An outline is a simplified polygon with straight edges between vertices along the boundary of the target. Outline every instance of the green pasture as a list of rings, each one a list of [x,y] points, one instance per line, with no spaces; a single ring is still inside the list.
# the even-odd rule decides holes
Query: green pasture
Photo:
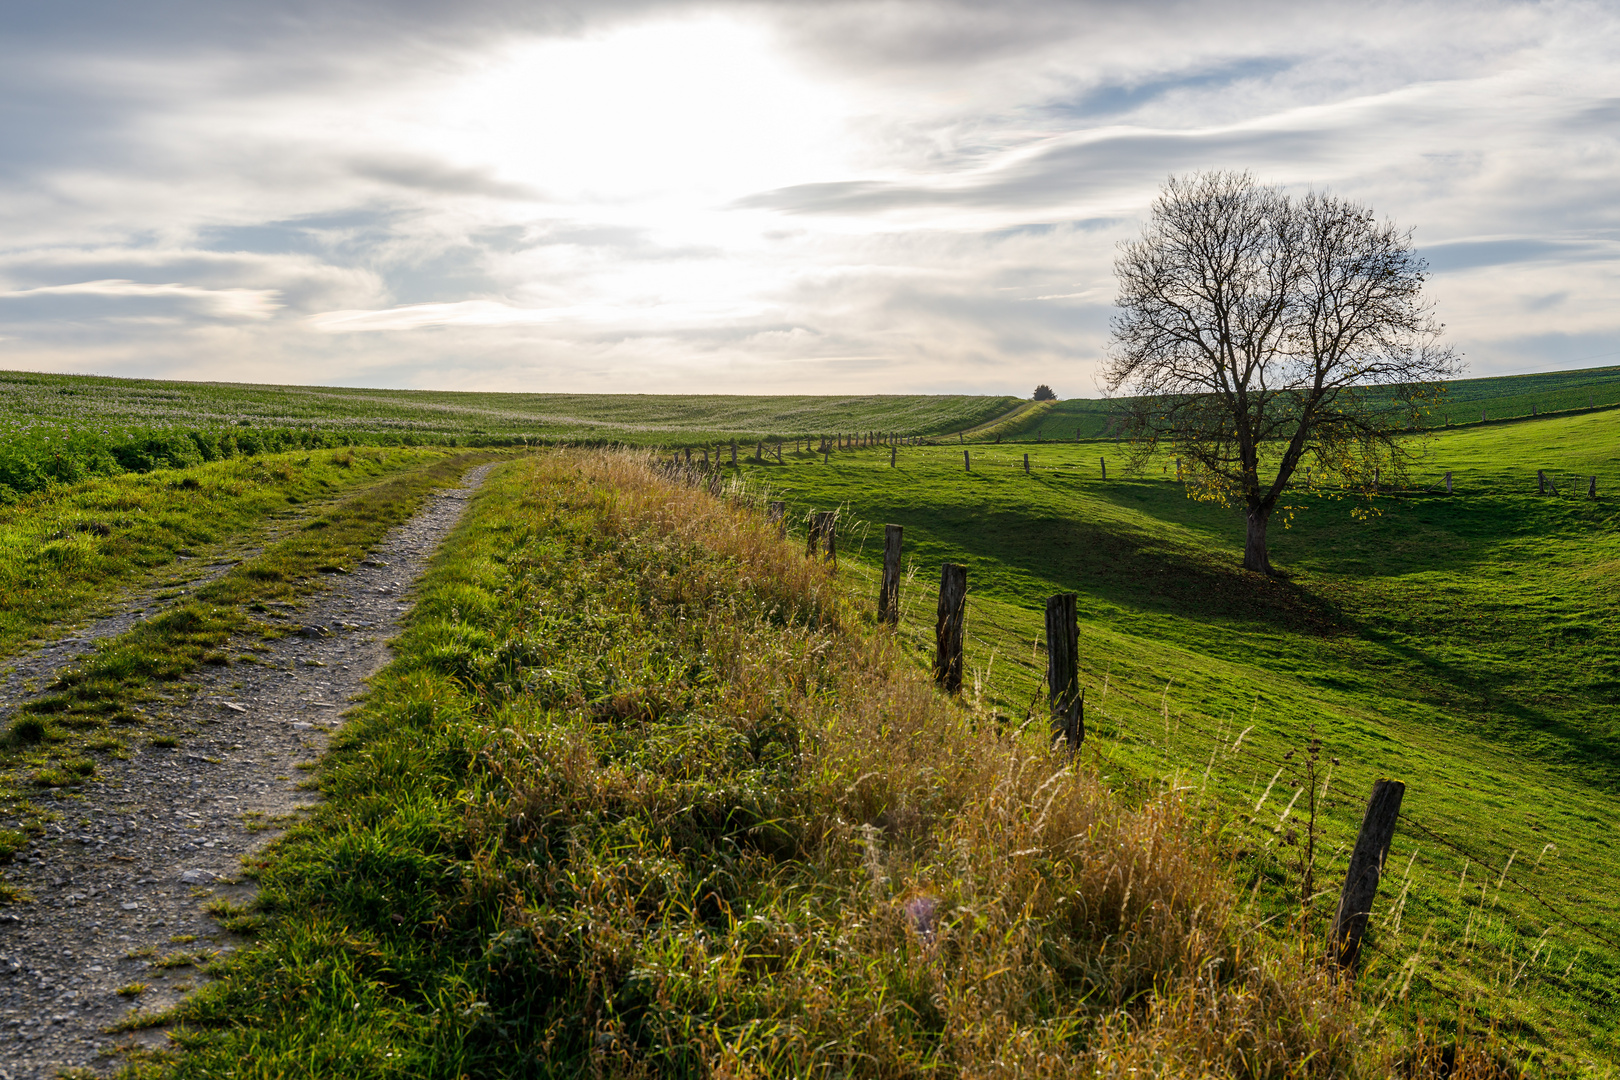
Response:
[[[693,440],[777,438],[881,429],[911,435],[942,433],[979,425],[1019,405],[1018,398],[956,395],[685,395],[492,393],[210,383],[0,372],[0,439],[34,427],[55,427],[108,433],[156,428],[194,429],[312,427],[325,431],[472,440],[501,437],[657,445]]]
[[[1614,868],[1620,782],[1620,621],[1615,602],[1620,549],[1620,411],[1439,432],[1416,473],[1425,488],[1375,499],[1369,520],[1353,518],[1354,500],[1300,491],[1272,532],[1273,560],[1288,576],[1269,581],[1241,571],[1242,525],[1237,513],[1188,499],[1166,463],[1129,476],[1122,456],[1100,475],[1108,444],[971,447],[972,473],[959,446],[902,447],[892,468],[887,448],[745,465],[741,482],[756,495],[787,499],[794,523],[808,510],[841,507],[841,571],[852,589],[874,595],[884,522],[905,526],[904,636],[918,663],[929,662],[939,565],[953,560],[969,567],[969,687],[1014,724],[1039,723],[1043,600],[1059,590],[1079,593],[1090,736],[1085,755],[1123,786],[1187,786],[1222,808],[1236,865],[1259,902],[1290,913],[1300,894],[1300,759],[1313,729],[1332,765],[1310,917],[1326,923],[1371,780],[1387,774],[1409,784],[1363,983],[1382,995],[1384,1014],[1421,1016],[1439,1025],[1469,1012],[1525,1048],[1570,1068],[1604,1065],[1620,1053],[1620,900]],[[1538,495],[1537,468],[1555,477],[1558,494]],[[1597,476],[1599,499],[1583,498],[1589,476]],[[1451,470],[1454,494],[1432,487]]]

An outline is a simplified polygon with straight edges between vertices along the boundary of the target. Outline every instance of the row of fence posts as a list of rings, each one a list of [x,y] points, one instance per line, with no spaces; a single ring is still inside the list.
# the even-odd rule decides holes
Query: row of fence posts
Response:
[[[1405,790],[1404,782],[1382,778],[1374,781],[1330,930],[1332,956],[1339,967],[1348,970],[1356,966],[1378,885],[1383,874]],[[1062,744],[1071,757],[1077,754],[1085,738],[1084,691],[1079,682],[1078,594],[1063,593],[1048,597],[1045,608],[1048,704],[1053,745]],[[959,693],[963,682],[967,583],[967,567],[947,562],[942,567],[935,626],[936,647],[932,673],[937,685],[948,694]],[[879,623],[898,625],[903,527],[886,523],[882,573],[876,605]],[[812,529],[825,529],[827,558],[834,558],[829,511],[811,515]],[[808,550],[813,555],[818,548],[813,533]]]
[[[1400,781],[1381,778],[1375,781],[1351,857],[1329,935],[1334,958],[1341,968],[1355,967],[1398,818],[1406,786]],[[1047,652],[1046,684],[1053,745],[1062,744],[1071,757],[1077,755],[1085,739],[1084,692],[1079,683],[1078,595],[1064,592],[1048,598],[1045,609]],[[965,650],[965,619],[968,590],[967,567],[948,562],[942,566],[935,630],[936,647],[932,673],[937,685],[948,694],[959,694],[963,681]],[[893,626],[899,623],[903,533],[901,525],[889,524],[884,527],[885,542],[877,608],[879,622]],[[837,565],[837,511],[812,511],[808,516],[807,557],[821,556]],[[786,539],[788,524],[785,501],[771,500],[765,505],[767,521],[776,526],[778,538]],[[696,485],[701,483],[688,451],[684,468],[681,454],[675,454],[668,467],[672,477]],[[706,485],[711,494],[720,495],[719,473],[711,473]]]
[[[1545,470],[1537,470],[1538,494],[1558,494],[1557,484]],[[881,435],[875,436],[872,445],[885,442],[890,448],[890,468],[897,467],[897,450],[902,441],[899,437],[885,438]],[[829,463],[834,438],[824,437],[819,448],[824,456],[824,464]],[[1453,473],[1447,470],[1440,481],[1448,495],[1454,493]],[[1594,500],[1598,497],[1596,475],[1588,476],[1587,497]],[[1374,467],[1371,493],[1377,495],[1381,489],[1381,468]],[[754,461],[763,464],[765,457],[765,440],[757,440]],[[734,438],[730,444],[730,463],[736,467],[738,456],[738,443]],[[964,472],[972,473],[971,450],[963,448]],[[774,455],[778,464],[782,464],[784,441],[778,440],[774,445]],[[1177,482],[1184,482],[1182,459],[1178,456],[1174,461]],[[1100,476],[1105,482],[1108,476],[1106,457],[1099,457]],[[702,450],[701,469],[709,469],[709,451],[705,446]],[[1032,474],[1030,459],[1026,451],[1022,460],[1023,471],[1028,475]],[[691,468],[694,464],[692,448],[686,448],[684,452],[686,465]],[[1309,485],[1312,469],[1305,468],[1305,483]],[[674,457],[675,465],[679,465],[681,453],[677,452]],[[795,453],[799,452],[797,439]]]

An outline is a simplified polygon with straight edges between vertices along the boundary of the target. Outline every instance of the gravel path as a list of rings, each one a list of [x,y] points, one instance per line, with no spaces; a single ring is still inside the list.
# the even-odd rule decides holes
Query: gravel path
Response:
[[[52,1077],[66,1067],[109,1071],[118,1065],[115,1047],[167,1042],[161,1029],[112,1036],[107,1029],[133,1010],[152,1011],[170,1006],[205,979],[183,954],[225,953],[241,944],[203,909],[219,899],[245,905],[253,890],[240,880],[242,857],[274,839],[273,825],[309,806],[318,796],[299,787],[351,700],[389,659],[388,645],[409,605],[408,591],[492,464],[469,471],[461,488],[438,493],[415,518],[390,534],[361,566],[299,605],[272,605],[272,613],[300,629],[257,653],[258,663],[242,662],[198,673],[199,692],[169,708],[145,738],[173,725],[178,746],[132,746],[130,760],[103,762],[97,779],[75,792],[41,796],[42,805],[56,812],[44,836],[19,853],[9,877],[35,901],[0,909],[0,1080]],[[120,615],[61,648],[43,650],[25,671],[32,680],[48,682],[46,663],[81,653],[97,628],[119,633],[129,617]]]

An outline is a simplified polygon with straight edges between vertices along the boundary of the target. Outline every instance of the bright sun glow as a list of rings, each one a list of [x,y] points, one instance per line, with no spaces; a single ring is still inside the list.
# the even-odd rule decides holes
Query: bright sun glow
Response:
[[[776,51],[763,29],[712,18],[674,24],[648,25],[577,41],[531,43],[508,51],[457,86],[427,117],[438,150],[456,159],[491,165],[502,179],[536,188],[549,200],[572,204],[662,204],[663,210],[717,201],[811,176],[840,176],[839,132],[844,109],[835,92],[798,74]]]

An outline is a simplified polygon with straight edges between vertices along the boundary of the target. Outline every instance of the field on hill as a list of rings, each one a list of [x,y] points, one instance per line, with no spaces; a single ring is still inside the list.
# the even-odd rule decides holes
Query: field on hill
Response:
[[[560,396],[408,394],[17,376],[0,460],[33,463],[0,512],[0,570],[14,582],[0,610],[0,650],[55,634],[141,581],[189,587],[183,560],[252,541],[267,552],[83,666],[0,744],[0,787],[21,822],[40,783],[69,790],[122,748],[142,704],[186,691],[188,672],[226,657],[225,641],[259,631],[253,605],[305,595],[470,459],[440,446],[348,449],[330,442],[519,443],[541,434],[647,425],[627,441],[659,450],[743,441],[740,468],[720,468],[723,501],[679,486],[661,494],[636,461],[592,451],[506,465],[431,581],[404,656],[324,775],[334,809],[265,870],[273,934],[187,1016],[209,1029],[191,1069],[246,1053],[232,1017],[257,1016],[292,1062],[315,1023],[324,1060],[379,1072],[506,1066],[514,1031],[543,1035],[571,1067],[624,1067],[667,1044],[669,1070],[792,1073],[878,1032],[896,1073],[943,1074],[997,1056],[1111,1048],[1133,1061],[1129,1032],[1156,1031],[1158,1064],[1215,1062],[1142,993],[1180,977],[1185,959],[1264,954],[1266,988],[1211,983],[1260,1010],[1244,1023],[1277,1024],[1275,1046],[1372,1075],[1427,1039],[1485,1038],[1554,1072],[1611,1075],[1620,1053],[1620,896],[1614,870],[1620,823],[1620,611],[1620,410],[1603,408],[1619,369],[1457,383],[1459,401],[1561,414],[1436,431],[1410,490],[1380,496],[1365,521],[1335,491],[1297,491],[1271,534],[1280,581],[1241,572],[1238,516],[1186,497],[1167,459],[1127,473],[1123,446],[1073,442],[1076,417],[1107,435],[1106,402],[1031,405],[1011,398],[590,398],[593,423],[567,431]],[[1189,937],[1157,939],[1165,967],[1132,968],[1108,943],[1005,908],[1035,878],[974,876],[962,850],[1010,866],[1033,849],[986,816],[1001,797],[990,761],[1041,763],[1044,598],[1078,592],[1089,738],[1062,796],[1150,833],[1213,874],[1196,887],[1225,919],[1217,929],[1165,897]],[[1297,957],[1319,947],[1370,782],[1384,775],[1409,784],[1355,1002],[1313,988]],[[955,711],[922,701],[940,564],[966,564],[970,586],[967,690]],[[950,979],[917,978],[935,947],[907,906],[920,896],[986,918]],[[870,626],[883,522],[906,527],[902,625],[893,639]],[[1038,984],[995,984],[1028,1033],[1021,1042],[947,987],[996,977],[1005,962],[1029,967]],[[820,432],[908,429],[922,445],[797,452],[785,417]],[[805,513],[840,509],[840,560],[835,573],[785,554],[803,545]],[[757,508],[771,497],[790,503],[787,547],[764,541]],[[1063,995],[1089,978],[1125,1027]],[[1052,796],[1015,778],[1009,822]],[[112,465],[63,475],[75,447],[95,444]],[[782,459],[749,460],[750,442],[772,432],[789,439]],[[574,1004],[537,1019],[518,1004],[541,991]],[[488,808],[516,793],[540,799],[521,821]],[[405,895],[433,942],[395,930]],[[608,1041],[570,1043],[575,1005]],[[1072,851],[1040,864],[1035,876],[1081,874]],[[730,998],[704,996],[697,971],[722,970]],[[838,753],[825,771],[800,775],[796,766],[831,745]],[[865,726],[840,730],[838,703],[859,701]],[[1188,1009],[1212,1006],[1204,985],[1176,984]],[[1317,1026],[1287,1029],[1274,1006]],[[862,743],[897,739],[921,757]],[[0,859],[21,839],[0,831]]]
[[[1613,576],[1620,561],[1620,413],[1598,413],[1441,433],[1431,441],[1428,472],[1452,471],[1457,489],[1381,497],[1372,521],[1353,522],[1349,503],[1324,494],[1294,497],[1292,528],[1273,528],[1274,559],[1289,579],[1263,582],[1239,570],[1241,523],[1235,514],[1190,499],[1161,471],[1101,479],[1096,446],[971,447],[971,474],[958,447],[903,448],[893,469],[886,449],[746,467],[749,489],[788,500],[794,512],[842,507],[844,571],[873,593],[882,522],[904,525],[909,576],[902,634],[920,665],[932,656],[934,599],[941,562],[958,561],[970,569],[970,692],[1016,724],[1025,722],[1043,674],[1041,611],[1046,596],[1071,589],[1081,596],[1083,678],[1094,724],[1088,753],[1116,784],[1187,787],[1229,808],[1244,882],[1278,913],[1299,900],[1297,764],[1314,731],[1334,765],[1316,881],[1339,877],[1372,778],[1390,774],[1410,785],[1368,979],[1393,991],[1388,1011],[1435,1018],[1474,1009],[1517,1043],[1574,1064],[1611,1062],[1620,1052],[1620,901],[1614,874],[1620,771],[1620,662]],[[1313,910],[1324,920],[1337,893],[1325,884]],[[1555,476],[1557,494],[1538,495],[1537,468]],[[1601,497],[1583,498],[1593,475]]]

